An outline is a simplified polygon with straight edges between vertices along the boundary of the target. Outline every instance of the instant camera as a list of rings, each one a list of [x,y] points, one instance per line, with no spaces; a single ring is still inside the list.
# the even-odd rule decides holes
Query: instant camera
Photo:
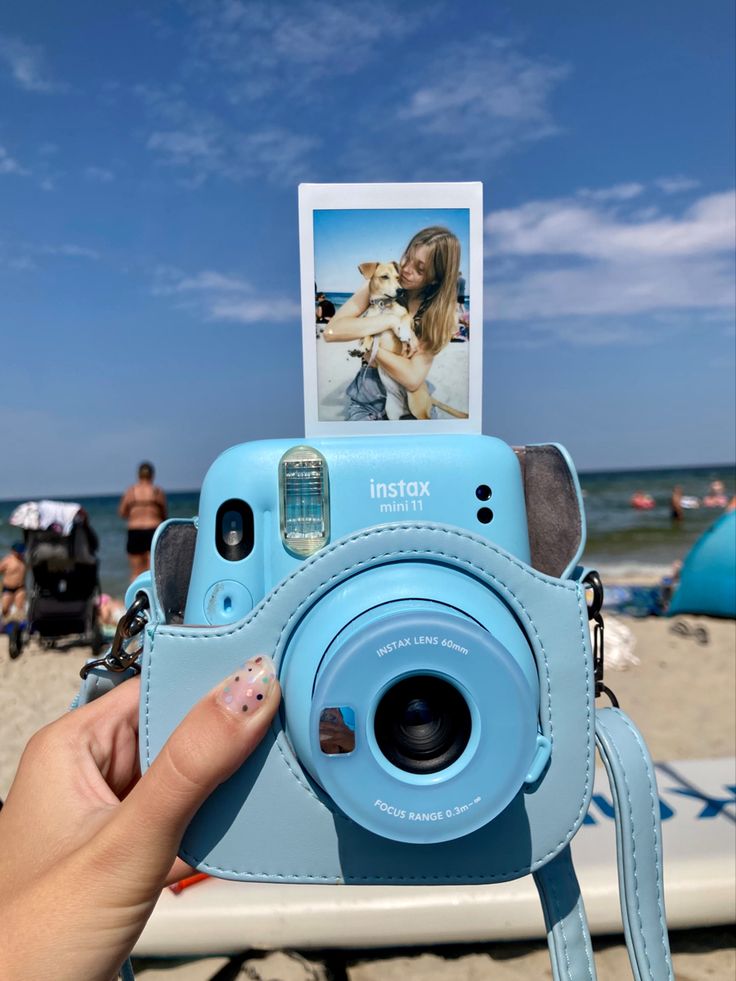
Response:
[[[400,884],[486,884],[533,874],[542,899],[556,978],[591,978],[592,949],[570,852],[571,840],[584,820],[592,792],[596,741],[608,771],[617,810],[620,890],[626,935],[636,977],[672,977],[664,911],[659,810],[653,768],[640,734],[620,709],[595,707],[602,684],[601,650],[592,651],[588,617],[601,621],[599,580],[578,565],[585,538],[579,483],[567,453],[556,444],[513,449],[490,436],[339,437],[304,442],[275,440],[234,446],[215,461],[203,484],[198,519],[166,521],[154,539],[152,572],[130,589],[131,611],[121,623],[121,637],[145,623],[140,733],[141,765],[148,768],[174,728],[200,697],[257,651],[273,655],[283,692],[282,710],[256,752],[198,811],[183,840],[180,856],[204,872],[230,879],[303,883]],[[108,686],[110,673],[132,663],[114,647],[103,664],[87,673],[86,698]]]
[[[566,450],[555,444],[511,448],[498,439],[468,432],[393,435],[336,435],[252,442],[229,449],[213,463],[203,482],[198,518],[165,521],[152,542],[152,570],[129,589],[130,606],[110,655],[87,673],[86,698],[109,685],[110,671],[126,670],[138,656],[124,639],[137,631],[143,636],[140,732],[141,767],[147,769],[181,719],[204,694],[254,654],[267,652],[275,662],[283,694],[281,709],[266,737],[245,764],[206,801],[189,826],[179,851],[183,860],[212,875],[235,880],[333,884],[474,884],[535,876],[545,914],[555,978],[594,978],[589,934],[569,846],[583,822],[592,795],[596,742],[610,776],[615,802],[624,929],[636,978],[672,977],[664,910],[659,809],[652,765],[640,734],[618,707],[596,707],[596,696],[603,691],[600,580],[579,565],[586,537],[579,481]]]

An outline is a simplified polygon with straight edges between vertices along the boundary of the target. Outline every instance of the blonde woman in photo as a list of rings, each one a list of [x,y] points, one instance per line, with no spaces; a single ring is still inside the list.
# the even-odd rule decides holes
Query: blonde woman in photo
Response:
[[[445,227],[434,226],[418,231],[408,244],[399,263],[400,284],[404,293],[403,302],[412,318],[418,345],[406,355],[395,354],[380,346],[375,353],[376,366],[364,364],[348,387],[347,418],[351,420],[374,420],[385,419],[386,390],[377,371],[378,364],[403,390],[404,411],[401,418],[414,418],[409,409],[405,392],[416,391],[427,379],[435,356],[448,345],[457,328],[457,287],[460,257],[460,245],[456,236]],[[367,282],[337,311],[323,335],[327,342],[356,340],[366,335],[366,323],[363,317],[369,305]],[[371,317],[370,332],[376,334],[398,326],[399,318],[388,312]]]

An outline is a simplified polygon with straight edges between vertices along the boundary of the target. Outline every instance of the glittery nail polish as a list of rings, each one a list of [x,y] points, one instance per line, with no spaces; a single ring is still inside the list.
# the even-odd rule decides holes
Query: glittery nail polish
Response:
[[[265,654],[256,656],[250,659],[224,683],[217,693],[217,699],[228,710],[235,714],[246,717],[257,711],[267,700],[270,693],[274,686],[275,668],[272,659]]]

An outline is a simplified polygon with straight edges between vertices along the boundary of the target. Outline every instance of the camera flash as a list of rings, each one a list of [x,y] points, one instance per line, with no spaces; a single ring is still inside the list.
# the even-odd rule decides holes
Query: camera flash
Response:
[[[283,544],[290,553],[298,557],[305,557],[313,554],[324,546],[329,540],[329,491],[327,462],[319,452],[307,446],[298,446],[284,453],[279,465],[280,511],[280,528]]]

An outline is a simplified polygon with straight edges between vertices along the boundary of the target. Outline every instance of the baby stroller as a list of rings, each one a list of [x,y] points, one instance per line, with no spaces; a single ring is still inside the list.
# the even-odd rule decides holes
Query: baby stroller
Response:
[[[74,637],[77,642],[91,647],[96,658],[106,643],[99,621],[98,539],[88,520],[86,512],[79,505],[44,501],[38,503],[38,517],[34,518],[33,504],[22,506],[21,516],[11,515],[10,523],[24,528],[27,562],[31,580],[25,629],[15,630],[10,638],[10,658],[19,656],[26,641],[35,634],[45,647],[53,647],[64,638]],[[49,520],[55,516],[60,520]]]

